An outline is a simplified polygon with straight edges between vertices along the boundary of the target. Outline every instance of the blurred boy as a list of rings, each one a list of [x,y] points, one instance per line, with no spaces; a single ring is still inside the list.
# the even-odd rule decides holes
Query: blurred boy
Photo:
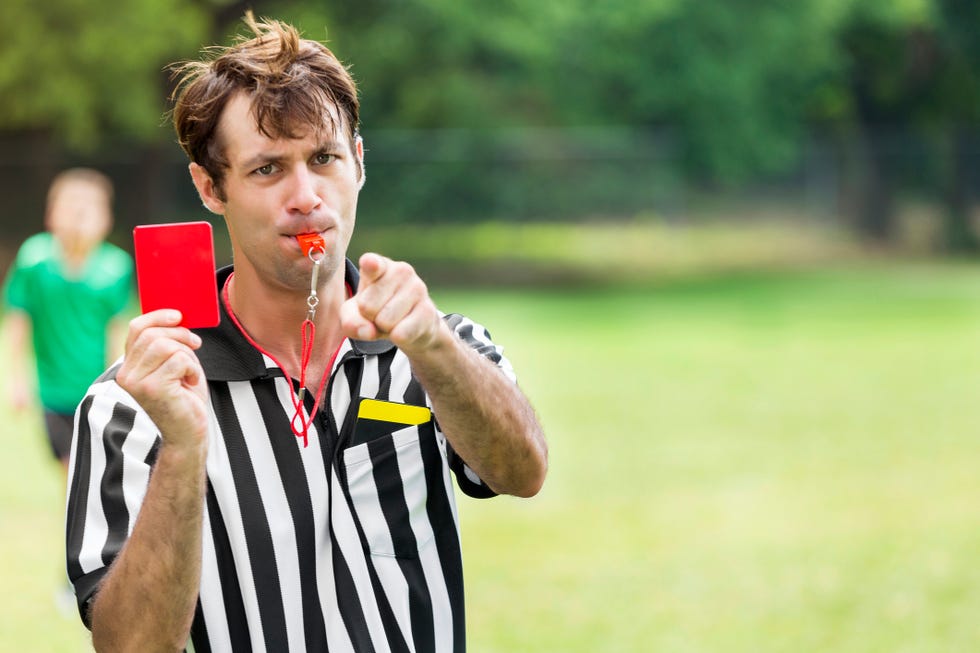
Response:
[[[23,410],[39,397],[51,451],[67,474],[75,409],[91,382],[105,369],[110,341],[120,343],[121,337],[112,336],[116,317],[126,308],[131,296],[133,265],[128,253],[104,241],[112,226],[112,183],[105,175],[92,169],[76,168],[62,172],[53,181],[48,191],[45,224],[47,231],[28,238],[20,248],[7,277],[4,290],[10,366],[10,400],[16,409]],[[32,346],[36,365],[36,389],[29,371]]]

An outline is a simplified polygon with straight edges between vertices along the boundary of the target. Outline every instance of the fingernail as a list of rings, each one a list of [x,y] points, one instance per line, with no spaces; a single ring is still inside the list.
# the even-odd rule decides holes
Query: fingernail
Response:
[[[357,329],[357,335],[359,339],[366,339],[370,337],[370,328],[367,326],[363,326]]]

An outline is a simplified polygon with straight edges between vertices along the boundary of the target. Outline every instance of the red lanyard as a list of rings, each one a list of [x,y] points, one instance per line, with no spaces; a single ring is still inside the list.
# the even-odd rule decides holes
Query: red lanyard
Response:
[[[334,351],[319,383],[313,407],[308,416],[304,414],[304,405],[303,401],[306,391],[306,372],[311,358],[315,336],[315,324],[313,320],[319,301],[316,292],[318,274],[323,255],[323,243],[322,238],[305,236],[298,237],[305,253],[314,263],[311,281],[311,293],[307,300],[308,314],[301,326],[302,348],[301,352],[300,389],[298,393],[294,390],[291,378],[283,366],[274,356],[259,345],[246,331],[231,308],[228,290],[233,273],[227,279],[222,290],[222,299],[232,321],[249,343],[263,354],[273,360],[282,372],[287,381],[295,413],[289,424],[295,437],[303,438],[303,446],[308,447],[308,433],[323,398],[325,386],[343,343]],[[313,258],[316,252],[320,254],[319,258]]]

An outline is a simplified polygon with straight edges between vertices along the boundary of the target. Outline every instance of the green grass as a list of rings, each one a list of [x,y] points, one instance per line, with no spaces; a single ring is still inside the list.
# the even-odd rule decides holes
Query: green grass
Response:
[[[55,463],[48,450],[39,416],[29,412],[13,414],[4,400],[0,414],[4,426],[0,444],[0,466],[0,582],[4,588],[0,604],[0,651],[14,653],[30,651],[61,653],[90,651],[87,633],[75,612],[60,612],[55,599],[56,593],[66,582],[64,555],[63,509],[65,500],[61,468]]]
[[[439,307],[465,313],[486,324],[511,358],[549,433],[551,469],[545,488],[535,499],[460,500],[467,578],[470,649],[476,653],[715,652],[972,652],[980,641],[980,531],[976,517],[980,503],[980,403],[976,399],[980,366],[980,266],[963,264],[877,264],[829,270],[740,275],[592,290],[436,290]],[[79,625],[53,609],[62,538],[58,471],[48,462],[34,418],[5,416],[6,436],[0,441],[3,583],[0,650],[85,651]]]
[[[508,350],[545,423],[551,446],[551,474],[543,492],[532,501],[461,502],[468,577],[470,633],[474,652],[709,651],[969,651],[980,642],[980,570],[980,532],[975,517],[980,500],[980,409],[975,398],[980,360],[980,267],[912,265],[722,279],[656,287],[574,293],[442,294],[440,304],[470,312],[489,325]]]

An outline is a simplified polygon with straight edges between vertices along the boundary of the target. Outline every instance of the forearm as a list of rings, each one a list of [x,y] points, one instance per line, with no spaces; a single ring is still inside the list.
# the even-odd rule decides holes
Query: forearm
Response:
[[[12,359],[18,366],[23,367],[26,360],[26,353],[30,344],[31,322],[29,317],[22,311],[9,309],[5,322],[6,339],[11,350],[9,353]]]
[[[160,450],[134,530],[101,584],[92,606],[91,618],[93,641],[96,650],[129,651],[183,650],[188,638],[200,586],[203,510],[205,493],[204,446],[181,450],[164,444]]]
[[[411,356],[413,370],[432,400],[433,408],[441,428],[456,451],[490,488],[498,493],[532,497],[542,486],[547,469],[547,445],[540,425],[532,407],[520,389],[491,362],[467,346],[446,327],[440,334],[434,346],[423,352]]]
[[[8,364],[10,391],[11,401],[16,408],[22,408],[29,402],[29,394],[33,391],[33,384],[32,380],[34,371],[29,357],[32,350],[32,322],[27,314],[18,310],[9,310],[5,323],[5,333],[7,341],[9,357]]]

